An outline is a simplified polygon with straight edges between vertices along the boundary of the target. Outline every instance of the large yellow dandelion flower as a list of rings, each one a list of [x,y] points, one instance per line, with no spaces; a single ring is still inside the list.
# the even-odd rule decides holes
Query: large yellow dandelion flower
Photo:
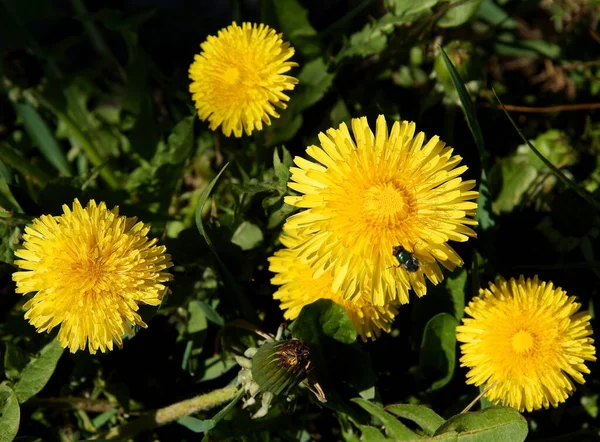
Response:
[[[457,328],[457,338],[461,343],[461,365],[470,368],[466,383],[490,387],[485,396],[494,403],[502,401],[504,405],[527,411],[554,406],[564,401],[574,390],[572,379],[580,384],[584,383],[583,373],[590,373],[583,361],[596,361],[590,322],[591,316],[588,312],[578,312],[580,305],[574,301],[575,297],[568,297],[565,291],[549,282],[540,282],[537,277],[525,280],[522,275],[519,280],[512,279],[508,282],[501,279],[487,289],[482,289],[479,296],[473,299],[464,310],[471,318],[463,318],[463,324]]]
[[[117,206],[110,212],[104,203],[97,205],[92,199],[85,209],[76,199],[72,210],[64,204],[62,216],[41,216],[25,229],[23,248],[16,251],[15,255],[20,258],[14,262],[22,270],[12,274],[19,294],[35,293],[24,306],[27,311],[25,317],[40,332],[49,331],[59,325],[58,341],[72,352],[85,349],[87,344],[90,352],[112,350],[114,341],[121,347],[123,333],[133,334],[131,326],[146,326],[137,312],[139,304],[159,305],[166,290],[164,283],[172,278],[166,271],[172,264],[164,246],[156,246],[157,239],[149,240],[146,235],[150,229],[135,219],[119,216]]]
[[[279,118],[275,107],[286,108],[286,103],[289,99],[285,91],[294,89],[297,79],[283,74],[298,64],[287,60],[293,56],[294,50],[288,43],[282,41],[282,35],[263,24],[243,23],[240,28],[235,22],[228,27],[219,31],[217,36],[209,36],[201,46],[202,52],[196,56],[189,70],[189,76],[192,81],[189,89],[201,120],[209,120],[211,130],[216,130],[221,124],[223,133],[228,137],[233,132],[236,137],[241,137],[243,129],[249,136],[254,129],[263,130],[263,124],[270,125],[270,117]]]
[[[424,133],[415,134],[415,123],[394,122],[390,134],[384,116],[378,116],[374,135],[364,117],[352,120],[353,138],[345,124],[318,135],[321,146],[309,146],[305,152],[317,162],[296,156],[289,187],[304,195],[286,197],[285,202],[305,210],[290,217],[284,226],[285,231],[298,231],[308,239],[294,248],[299,259],[310,266],[316,279],[328,271],[331,275],[333,292],[342,291],[345,299],[354,300],[365,296],[376,305],[385,305],[392,302],[408,303],[408,292],[411,286],[419,297],[426,293],[425,276],[436,285],[444,278],[438,263],[451,270],[464,263],[448,244],[448,240],[465,241],[476,234],[468,225],[477,225],[472,218],[476,207],[475,181],[463,181],[460,177],[468,167],[459,165],[461,158],[435,136],[426,143]]]
[[[346,300],[340,291],[336,292],[331,291],[332,281],[331,274],[327,271],[315,280],[312,276],[313,271],[307,264],[303,264],[295,255],[292,249],[302,241],[298,236],[283,234],[280,239],[286,248],[279,250],[269,259],[270,265],[269,270],[278,274],[270,281],[274,284],[281,286],[274,295],[274,298],[281,301],[281,308],[285,310],[284,317],[289,320],[297,318],[302,308],[320,299],[330,299],[343,307],[363,340],[378,338],[381,330],[389,332],[393,320],[398,310],[392,305],[376,306],[366,297],[360,297],[354,301]]]

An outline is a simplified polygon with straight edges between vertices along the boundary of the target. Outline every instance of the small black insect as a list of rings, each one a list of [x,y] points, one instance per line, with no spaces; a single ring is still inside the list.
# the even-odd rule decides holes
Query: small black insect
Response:
[[[401,246],[395,246],[392,250],[394,257],[398,260],[399,264],[403,267],[409,272],[415,272],[419,269],[420,265],[418,259],[411,253],[405,249]]]

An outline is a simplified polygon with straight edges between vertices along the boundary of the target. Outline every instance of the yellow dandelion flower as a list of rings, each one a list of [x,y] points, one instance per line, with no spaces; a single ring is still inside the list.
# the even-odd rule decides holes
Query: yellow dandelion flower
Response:
[[[458,165],[461,159],[435,135],[426,144],[423,132],[415,135],[415,124],[405,121],[393,123],[390,134],[384,116],[379,116],[376,123],[376,134],[372,133],[365,117],[352,120],[353,139],[345,123],[318,136],[322,147],[310,146],[306,151],[316,162],[296,156],[289,187],[303,195],[286,197],[285,202],[305,210],[288,218],[283,231],[298,231],[308,239],[294,248],[300,260],[312,267],[314,279],[330,271],[333,292],[342,291],[344,298],[353,300],[366,295],[375,305],[385,305],[390,302],[408,303],[408,292],[411,286],[419,297],[426,293],[425,277],[436,285],[444,278],[438,263],[451,270],[464,263],[447,241],[465,241],[476,234],[469,226],[478,224],[472,218],[476,209],[475,181],[463,181],[460,177],[468,168]]]
[[[164,246],[156,246],[157,239],[147,239],[149,228],[132,218],[118,215],[118,206],[110,212],[104,203],[97,204],[92,199],[85,209],[76,199],[72,209],[63,204],[64,214],[59,216],[44,215],[36,219],[25,230],[23,247],[14,253],[19,259],[14,262],[22,270],[13,274],[17,293],[34,295],[24,306],[27,311],[25,317],[40,332],[49,331],[59,325],[58,341],[72,352],[88,347],[90,352],[113,350],[113,340],[121,347],[124,331],[132,335],[131,325],[147,327],[137,312],[138,304],[159,305],[166,290],[164,283],[173,278],[164,270],[172,266]]]
[[[586,312],[578,312],[580,306],[573,297],[568,297],[565,291],[549,282],[540,282],[537,277],[525,280],[522,275],[519,280],[512,279],[508,282],[501,279],[487,289],[481,289],[479,296],[473,299],[465,309],[470,318],[463,318],[463,324],[457,328],[457,338],[461,343],[461,365],[470,368],[467,377],[467,384],[492,386],[485,396],[494,403],[502,402],[507,406],[529,411],[554,406],[564,401],[574,390],[572,379],[581,384],[585,382],[582,374],[590,372],[583,362],[596,360],[590,323],[591,315]]]
[[[200,118],[209,121],[211,130],[216,130],[221,124],[223,133],[229,137],[233,131],[235,137],[242,137],[242,128],[249,136],[254,129],[263,130],[263,124],[271,125],[270,117],[279,118],[275,107],[286,109],[286,103],[289,99],[285,91],[294,89],[298,79],[283,74],[298,64],[288,61],[294,53],[288,42],[283,42],[281,34],[263,24],[243,23],[241,27],[235,23],[219,31],[217,36],[209,36],[201,46],[202,52],[196,56],[189,70],[189,76],[192,81],[189,88]]]
[[[331,291],[332,279],[330,272],[326,272],[316,279],[312,277],[313,271],[307,264],[303,264],[296,256],[292,249],[300,243],[301,239],[296,235],[283,234],[280,239],[286,248],[276,251],[274,255],[269,258],[270,265],[269,270],[278,274],[270,280],[273,284],[281,286],[274,295],[274,298],[281,301],[281,308],[285,310],[284,317],[289,320],[297,318],[302,308],[320,299],[330,299],[343,307],[363,340],[378,338],[381,330],[389,332],[394,318],[398,310],[394,305],[376,306],[366,297],[360,297],[353,301],[345,299],[341,291],[335,292]]]

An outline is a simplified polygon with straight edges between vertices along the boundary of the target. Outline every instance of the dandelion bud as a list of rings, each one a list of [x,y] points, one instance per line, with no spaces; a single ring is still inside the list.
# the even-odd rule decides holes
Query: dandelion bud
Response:
[[[271,392],[276,395],[283,393],[286,394],[300,382],[306,378],[310,367],[310,348],[298,339],[289,339],[291,340],[276,342],[278,341],[267,342],[259,348],[253,359],[252,374],[254,381],[259,384],[261,390]]]
[[[444,50],[452,62],[462,81],[466,83],[477,78],[477,74],[479,70],[479,62],[476,50],[471,42],[454,40],[444,47]],[[440,51],[434,62],[434,69],[439,80],[448,91],[453,91],[454,87],[450,73],[445,63],[442,55]]]

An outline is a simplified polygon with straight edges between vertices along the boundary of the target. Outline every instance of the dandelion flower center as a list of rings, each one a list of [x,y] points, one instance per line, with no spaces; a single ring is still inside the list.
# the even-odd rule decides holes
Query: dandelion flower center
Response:
[[[294,89],[297,79],[283,74],[298,64],[288,61],[293,55],[295,50],[282,40],[281,34],[262,24],[243,23],[241,27],[234,22],[231,26],[219,31],[217,36],[209,36],[201,46],[202,52],[196,56],[189,70],[189,76],[192,81],[189,89],[201,119],[210,121],[210,129],[216,130],[220,125],[225,136],[241,137],[243,130],[249,136],[254,129],[262,130],[264,125],[271,125],[271,117],[278,118],[279,114],[275,111],[275,107],[284,108],[289,98],[284,91]]]
[[[164,283],[172,278],[165,270],[171,266],[170,257],[165,252],[164,246],[156,246],[156,239],[151,240],[146,237],[149,229],[135,219],[119,216],[117,208],[108,211],[104,203],[98,205],[92,200],[84,209],[76,199],[71,210],[67,205],[63,206],[64,214],[60,216],[44,216],[34,221],[32,226],[26,228],[23,247],[14,253],[21,259],[14,261],[22,270],[13,274],[18,293],[35,293],[24,306],[27,311],[25,316],[40,332],[49,331],[60,324],[58,340],[73,352],[89,347],[90,352],[112,350],[114,341],[120,346],[125,332],[133,335],[132,325],[146,327],[138,312],[138,304],[159,305],[166,290]]]
[[[585,312],[578,312],[580,306],[560,288],[555,288],[552,284],[522,277],[517,281],[512,279],[508,282],[500,279],[497,284],[491,284],[489,289],[481,290],[479,297],[474,298],[464,311],[469,315],[457,329],[457,340],[462,343],[461,365],[469,368],[467,383],[478,386],[484,384],[493,385],[485,396],[493,402],[502,402],[506,405],[529,411],[562,403],[574,390],[574,382],[584,383],[583,373],[590,373],[584,362],[596,360],[590,323],[591,316]]]
[[[534,338],[530,332],[524,330],[520,330],[512,336],[512,347],[516,353],[522,353],[527,352],[533,348],[534,344]]]
[[[363,210],[364,215],[373,223],[375,227],[381,227],[394,226],[411,216],[414,212],[411,195],[403,188],[390,183],[372,185],[366,192],[364,197]]]

